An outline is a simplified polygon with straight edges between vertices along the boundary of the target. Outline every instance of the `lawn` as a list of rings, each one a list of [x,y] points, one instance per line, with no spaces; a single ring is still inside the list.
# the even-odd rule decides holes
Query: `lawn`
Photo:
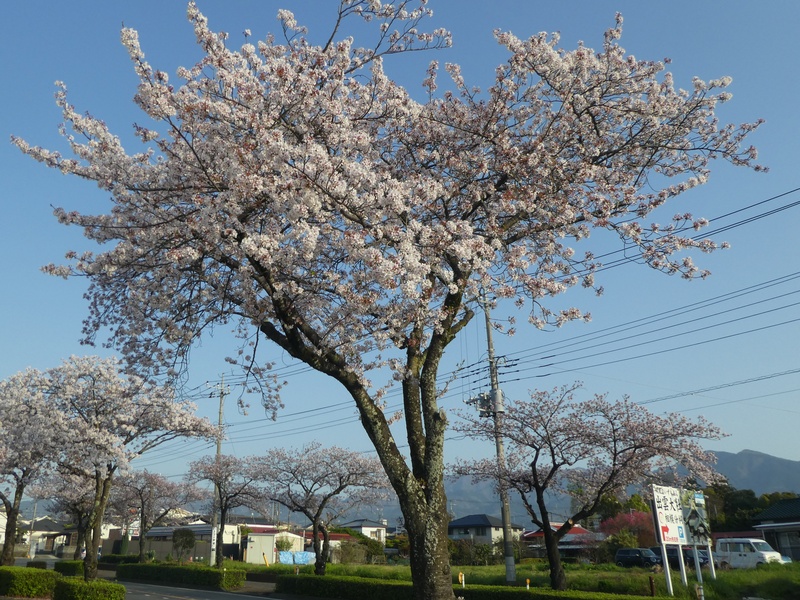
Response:
[[[800,562],[786,565],[770,565],[755,569],[732,571],[717,571],[717,580],[711,580],[709,571],[703,571],[705,600],[740,600],[744,597],[757,597],[769,600],[800,600]],[[668,597],[664,574],[645,569],[635,568],[624,569],[610,564],[594,565],[565,565],[568,587],[572,590],[650,596],[651,579],[658,597]],[[409,566],[328,564],[327,574],[372,578],[410,581],[411,577]],[[505,585],[505,565],[489,566],[453,566],[453,583],[458,584],[459,572],[464,574],[467,588],[471,585]],[[528,579],[532,588],[549,588],[549,575],[546,562],[526,562],[516,566],[516,586],[524,587]],[[683,587],[678,573],[672,573],[674,598],[694,600],[697,596],[695,589],[696,579],[690,570],[688,577],[689,587]],[[294,565],[277,564],[267,567],[260,565],[244,565],[249,571],[276,575],[296,572]],[[313,573],[313,564],[299,567],[301,573]],[[242,568],[242,563],[231,563],[230,567]]]

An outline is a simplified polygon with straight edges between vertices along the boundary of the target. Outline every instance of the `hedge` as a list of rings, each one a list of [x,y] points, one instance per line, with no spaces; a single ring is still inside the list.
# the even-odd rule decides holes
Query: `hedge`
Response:
[[[56,583],[53,595],[53,600],[125,600],[126,591],[123,585],[114,583],[107,581],[98,579],[88,582],[76,577],[60,578]]]
[[[153,583],[195,586],[214,589],[225,590],[236,589],[244,585],[246,577],[246,571],[242,569],[221,569],[199,565],[177,565],[146,563],[123,563],[118,566],[116,573],[118,579],[142,581]]]
[[[276,592],[283,593],[342,599],[379,598],[383,600],[407,600],[413,597],[412,584],[408,582],[346,576],[318,576],[301,574],[303,575],[280,575],[277,580]],[[520,600],[524,598],[528,600],[580,599],[603,600],[645,600],[646,596],[622,596],[615,594],[578,591],[557,591],[549,589],[533,589],[529,590],[524,587],[488,586],[471,585],[465,588],[454,586],[455,595],[466,600]]]
[[[45,569],[45,571],[48,567],[46,561],[42,560],[30,560],[26,562],[26,567],[30,568]]]
[[[54,570],[66,577],[82,577],[84,574],[84,562],[81,560],[63,560],[54,562]]]
[[[49,598],[53,597],[54,588],[61,575],[53,571],[8,566],[0,568],[0,595],[25,598]]]

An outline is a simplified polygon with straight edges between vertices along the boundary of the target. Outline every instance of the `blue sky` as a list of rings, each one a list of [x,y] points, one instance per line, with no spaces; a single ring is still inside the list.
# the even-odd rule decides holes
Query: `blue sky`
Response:
[[[743,1],[646,3],[430,0],[435,13],[433,25],[448,27],[454,34],[453,49],[387,61],[387,70],[421,98],[424,69],[430,59],[459,63],[468,82],[487,88],[505,54],[492,37],[493,28],[507,29],[522,38],[543,31],[560,31],[562,47],[573,48],[579,40],[596,49],[618,10],[625,18],[622,46],[641,60],[671,58],[676,85],[690,88],[692,75],[706,79],[733,76],[733,100],[719,112],[722,122],[767,121],[751,138],[771,172],[764,175],[718,163],[708,184],[685,195],[669,208],[669,214],[688,211],[712,220],[710,230],[726,228],[714,238],[731,242],[731,249],[695,259],[714,273],[709,280],[685,282],[630,263],[601,273],[606,293],[599,298],[571,291],[553,306],[577,305],[593,314],[593,322],[542,332],[522,327],[514,338],[495,337],[496,352],[505,359],[500,382],[507,396],[522,398],[530,388],[549,388],[581,379],[588,393],[628,394],[657,412],[679,411],[691,416],[703,415],[731,435],[708,448],[733,452],[750,449],[800,461],[800,447],[794,442],[800,425],[800,309],[800,255],[797,230],[800,179],[799,42],[800,5],[791,0],[755,4]],[[4,5],[0,31],[6,85],[1,99],[3,136],[18,135],[35,144],[62,149],[57,127],[61,117],[53,101],[54,80],[66,81],[73,104],[106,120],[123,139],[130,139],[131,124],[141,118],[131,100],[137,82],[118,35],[122,24],[138,29],[142,46],[152,66],[173,74],[179,65],[191,65],[199,56],[182,0],[121,2],[78,0],[62,3],[30,0]],[[60,261],[67,250],[90,248],[79,232],[56,224],[51,205],[96,212],[108,208],[107,197],[90,183],[64,177],[30,160],[8,142],[0,146],[3,187],[0,277],[0,379],[30,366],[49,369],[71,354],[104,352],[79,346],[80,324],[87,311],[84,282],[56,280],[38,271],[43,264]],[[270,350],[289,383],[284,394],[286,408],[274,424],[254,405],[246,416],[236,407],[239,377],[223,362],[231,343],[223,331],[195,351],[184,394],[197,400],[202,414],[216,420],[218,384],[223,375],[230,387],[224,412],[229,434],[223,451],[242,455],[260,453],[276,446],[298,446],[313,439],[361,450],[370,449],[348,398],[333,384]],[[230,32],[232,45],[240,45],[244,28],[258,38],[278,29],[275,18],[278,8],[290,8],[315,36],[328,35],[333,2],[284,0],[198,1],[213,28]],[[175,476],[185,472],[186,462],[214,451],[210,444],[173,444],[144,457],[139,466]],[[484,365],[486,344],[482,318],[450,349],[448,364]],[[489,384],[484,370],[453,382],[442,404],[454,409]],[[448,442],[449,455],[489,455],[494,451],[455,439]]]

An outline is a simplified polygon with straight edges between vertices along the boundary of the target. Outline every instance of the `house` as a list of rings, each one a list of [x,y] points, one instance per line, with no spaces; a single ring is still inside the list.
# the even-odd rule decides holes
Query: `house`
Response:
[[[340,527],[351,529],[360,533],[372,539],[376,539],[385,545],[387,528],[388,523],[384,520],[379,522],[367,519],[357,519],[340,525]]]
[[[195,544],[191,559],[197,562],[204,562],[210,559],[212,528],[210,524],[202,522],[185,525],[154,527],[145,534],[147,552],[152,552],[155,558],[162,560],[166,557],[172,555],[173,550],[172,535],[175,529],[188,529],[195,534]],[[223,535],[223,556],[238,559],[241,540],[240,533],[240,526],[226,524]]]
[[[278,561],[278,547],[281,542],[292,546],[282,548],[293,552],[302,552],[304,548],[304,537],[272,526],[265,526],[253,525],[242,539],[243,551],[243,561],[252,564],[273,564]]]
[[[57,521],[45,514],[31,521],[20,520],[18,526],[24,534],[26,543],[31,545],[28,551],[28,556],[35,556],[41,553],[54,554],[60,557],[71,558],[76,551],[77,537],[77,532],[74,526]]]
[[[503,539],[503,525],[500,518],[484,514],[473,514],[451,521],[448,525],[448,537],[453,540],[462,540],[467,539],[479,544],[492,544]],[[511,523],[512,539],[518,539],[523,531],[523,526]]]
[[[593,532],[577,524],[570,529],[569,533],[565,534],[558,543],[559,554],[566,559],[583,557],[591,552],[595,545],[605,538],[605,534]],[[528,550],[525,554],[535,557],[542,557],[546,556],[544,537],[544,531],[540,529],[525,531],[521,536],[522,542],[526,545]],[[564,523],[551,523],[551,529],[556,532]]]
[[[782,555],[790,557],[793,561],[800,560],[800,497],[780,500],[752,518],[756,523],[753,528],[761,532],[766,542]]]

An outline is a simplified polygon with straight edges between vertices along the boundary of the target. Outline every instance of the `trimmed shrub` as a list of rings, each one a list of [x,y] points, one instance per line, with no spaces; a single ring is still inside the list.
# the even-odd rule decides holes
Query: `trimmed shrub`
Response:
[[[67,561],[58,561],[54,563],[54,570],[62,575],[66,577],[82,577],[84,574],[84,564],[82,560],[71,560]]]
[[[117,566],[117,578],[121,580],[129,580],[144,581],[154,583],[195,586],[214,589],[225,590],[236,589],[244,585],[247,572],[243,569],[221,569],[199,565],[176,565],[145,563],[132,564],[124,563]]]
[[[26,563],[26,567],[31,568],[43,569],[47,570],[47,562],[42,560],[30,560]]]
[[[0,567],[0,595],[25,598],[52,598],[56,582],[62,576],[53,571],[44,571],[40,569],[29,569],[25,567],[12,567]]]
[[[88,582],[80,578],[71,577],[59,579],[56,583],[53,595],[53,600],[125,600],[126,591],[123,585],[122,585],[99,579]]]

